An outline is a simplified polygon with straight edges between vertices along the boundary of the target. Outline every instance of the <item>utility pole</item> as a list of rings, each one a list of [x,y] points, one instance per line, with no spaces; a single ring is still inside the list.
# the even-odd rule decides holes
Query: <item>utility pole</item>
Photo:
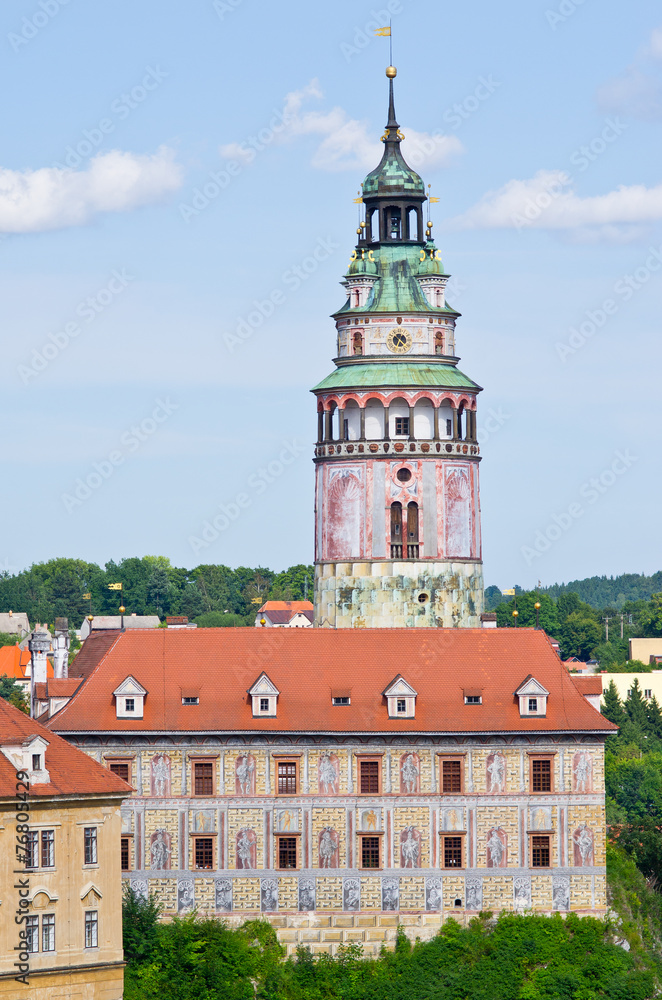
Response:
[[[605,623],[606,633],[605,641],[608,642],[609,640],[608,630],[609,626],[609,622],[611,619],[610,617],[606,617],[602,619]]]
[[[620,614],[620,638],[623,639],[624,635],[624,614]]]

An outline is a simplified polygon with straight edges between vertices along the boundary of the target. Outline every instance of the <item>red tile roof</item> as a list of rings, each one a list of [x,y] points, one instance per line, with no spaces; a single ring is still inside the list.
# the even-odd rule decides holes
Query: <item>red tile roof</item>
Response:
[[[0,676],[6,675],[10,678],[25,679],[25,667],[30,661],[31,655],[28,649],[22,650],[17,645],[9,645],[0,647]]]
[[[571,679],[582,695],[602,695],[602,680],[600,675],[571,675]]]
[[[83,679],[79,677],[71,678],[50,678],[44,683],[40,682],[35,685],[35,690],[37,699],[42,700],[59,697],[71,697],[77,689],[83,683]]]
[[[69,677],[81,677],[86,678],[103,657],[118,639],[121,633],[119,630],[108,630],[90,634],[83,643],[82,647],[76,655],[69,667]]]
[[[68,795],[78,795],[123,794],[128,797],[133,790],[126,782],[35,720],[26,715],[4,700],[0,698],[0,746],[16,746],[36,734],[49,742],[45,752],[45,766],[50,775],[50,783],[30,785],[30,796],[50,797]],[[0,752],[0,797],[16,797],[16,770],[4,754]]]
[[[531,629],[366,629],[362,630],[218,628],[214,629],[126,632],[119,637],[69,703],[47,724],[59,732],[256,732],[362,732],[478,732],[611,731],[616,729],[583,698],[543,631]],[[416,718],[389,720],[383,690],[397,672],[417,690]],[[130,674],[147,689],[142,720],[117,719],[113,692]],[[530,673],[550,692],[546,717],[520,718],[515,691]],[[253,718],[248,690],[263,670],[280,691],[276,718]],[[332,706],[331,691],[339,688],[351,690],[351,704],[340,709]],[[200,688],[200,705],[182,706],[182,686]],[[483,704],[464,706],[463,688],[481,688]]]

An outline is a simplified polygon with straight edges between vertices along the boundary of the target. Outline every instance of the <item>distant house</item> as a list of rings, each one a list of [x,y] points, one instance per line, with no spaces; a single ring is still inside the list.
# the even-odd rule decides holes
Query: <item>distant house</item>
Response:
[[[305,627],[313,627],[314,607],[310,601],[279,601],[273,600],[265,602],[257,613],[255,623],[256,627],[288,627],[292,628]]]
[[[629,640],[629,659],[634,660],[638,660],[646,665],[651,664],[654,666],[662,662],[662,637],[654,638],[633,638]]]
[[[0,647],[0,676],[6,675],[9,679],[14,679],[23,690],[29,700],[30,696],[32,661],[32,654],[27,647],[23,649],[17,645]],[[47,659],[46,670],[48,678],[54,678],[54,673],[52,659]]]
[[[94,616],[91,622],[86,618],[81,626],[80,635],[81,640],[87,639],[91,632],[137,628],[146,629],[157,628],[160,624],[160,618],[156,615],[150,615],[140,616],[132,613],[131,615]]]
[[[31,631],[27,613],[10,611],[6,613],[0,613],[0,633],[11,634],[15,634],[21,639]]]

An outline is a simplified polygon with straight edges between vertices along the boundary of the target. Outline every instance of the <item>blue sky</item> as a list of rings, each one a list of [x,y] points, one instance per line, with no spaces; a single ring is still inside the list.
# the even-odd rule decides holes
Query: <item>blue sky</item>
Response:
[[[373,35],[388,5],[340,1],[330,6],[245,0],[84,4],[79,0],[5,0],[0,11],[0,78],[4,94],[0,172],[0,332],[4,364],[0,405],[8,444],[0,567],[14,570],[60,554],[98,561],[151,552],[188,567],[204,562],[282,567],[312,560],[314,399],[307,391],[332,369],[334,326],[328,315],[343,303],[340,279],[354,243],[357,187],[378,158],[386,111],[388,42]],[[462,313],[456,340],[463,370],[485,388],[479,402],[485,583],[533,585],[586,576],[659,570],[659,409],[662,180],[659,155],[662,114],[662,28],[657,4],[635,1],[626,12],[612,0],[514,0],[509,4],[450,5],[426,0],[392,0],[397,109],[406,155],[440,199],[433,212],[435,236],[453,280],[450,300]],[[229,513],[227,530],[202,535],[221,505]]]

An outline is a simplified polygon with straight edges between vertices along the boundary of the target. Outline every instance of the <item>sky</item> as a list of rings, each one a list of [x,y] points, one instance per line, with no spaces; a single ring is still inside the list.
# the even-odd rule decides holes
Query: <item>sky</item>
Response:
[[[545,585],[595,575],[660,570],[660,293],[662,286],[662,22],[657,3],[604,0],[517,0],[454,5],[426,0],[273,4],[260,0],[100,0],[5,0],[0,9],[2,120],[0,147],[0,332],[3,362],[0,402],[6,442],[0,568],[12,572],[59,555],[103,563],[133,555],[160,554],[187,568],[204,562],[282,568],[313,559],[313,446],[316,433],[315,399],[308,391],[334,368],[335,328],[329,316],[344,303],[341,281],[355,240],[357,191],[365,174],[378,163],[387,108],[388,41],[373,32],[392,18],[398,120],[406,137],[402,152],[432,188],[435,237],[451,280],[448,300],[461,312],[456,339],[461,369],[483,387],[478,410],[485,582],[503,587]]]

